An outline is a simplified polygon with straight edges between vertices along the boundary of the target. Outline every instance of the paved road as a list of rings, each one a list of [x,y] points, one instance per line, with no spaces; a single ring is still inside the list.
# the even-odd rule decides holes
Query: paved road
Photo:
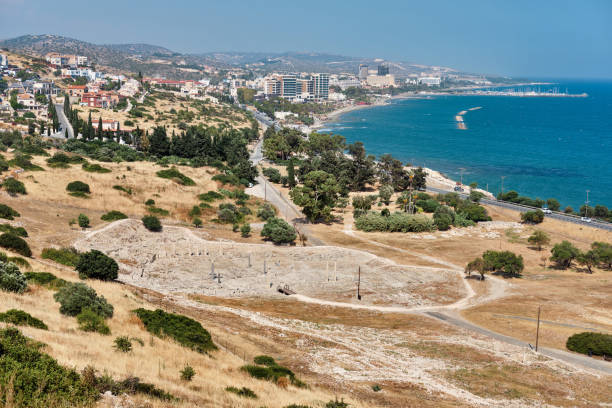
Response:
[[[552,218],[567,222],[589,227],[612,231],[612,223],[609,223],[593,220],[589,223],[581,220],[580,217],[565,214],[558,212],[554,212],[551,214],[546,214],[546,217]],[[509,209],[521,212],[524,212],[537,209],[536,207],[532,207],[491,199],[483,199],[479,200],[482,204],[495,206]],[[439,193],[447,193],[452,191],[430,187],[426,187],[428,191]],[[459,194],[464,198],[468,197],[468,195],[463,193]]]
[[[426,315],[464,329],[484,335],[503,342],[521,347],[530,348],[530,344],[518,339],[500,334],[475,325],[457,316],[452,316],[450,313],[429,311],[424,313]],[[539,347],[538,352],[548,357],[566,362],[581,367],[606,373],[607,374],[612,374],[612,363],[588,357],[559,350]]]
[[[63,104],[55,104],[55,108],[58,116],[59,121],[61,125],[62,129],[64,129],[63,133],[65,138],[74,138],[73,128],[72,127],[68,120],[63,111]]]

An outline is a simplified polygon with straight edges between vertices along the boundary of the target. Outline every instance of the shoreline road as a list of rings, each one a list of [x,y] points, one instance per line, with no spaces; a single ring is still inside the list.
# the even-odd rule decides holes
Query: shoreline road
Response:
[[[554,212],[545,215],[546,217],[556,219],[564,222],[568,222],[589,227],[612,231],[612,223],[601,222],[594,220],[590,222],[583,221],[579,216],[565,214],[558,212]],[[537,207],[533,207],[502,201],[483,198],[479,202],[483,204],[500,207],[522,212],[524,212],[538,209]],[[454,191],[439,189],[440,188],[427,187],[426,190],[437,193],[445,193],[454,192]],[[463,198],[467,198],[469,196],[463,192],[458,194]]]
[[[65,115],[63,109],[64,109],[62,104],[55,104],[55,108],[57,113],[58,118],[63,130],[63,132],[59,132],[64,135],[64,138],[74,138],[73,128],[72,127]]]
[[[285,218],[288,223],[295,224],[299,231],[306,236],[309,243],[316,246],[325,245],[323,241],[313,236],[306,225],[307,223],[306,218],[299,209],[279,192],[274,185],[267,181],[262,175],[257,175],[256,180],[257,184],[245,190],[246,193],[252,195],[262,198],[274,205],[279,211],[279,216]],[[250,159],[254,165],[258,165],[263,159],[262,148],[263,138],[257,144],[251,154]]]
[[[452,325],[474,332],[484,335],[499,341],[522,347],[533,348],[530,344],[521,340],[494,332],[481,327],[467,321],[459,317],[446,312],[428,311],[423,314]],[[539,347],[537,352],[548,357],[593,370],[596,370],[608,374],[612,374],[612,363],[560,350]]]

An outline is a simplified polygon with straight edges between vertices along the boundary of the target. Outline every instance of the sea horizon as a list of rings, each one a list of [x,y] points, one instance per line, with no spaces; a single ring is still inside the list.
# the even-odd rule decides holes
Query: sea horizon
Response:
[[[544,81],[554,83],[541,88],[553,88],[573,94],[588,93],[587,98],[445,95],[417,98],[400,98],[391,100],[388,104],[343,113],[318,131],[332,131],[345,137],[348,143],[362,141],[368,153],[377,156],[388,153],[405,162],[439,171],[453,180],[460,181],[463,172],[463,184],[475,183],[496,195],[501,191],[503,175],[503,191],[514,190],[525,196],[544,199],[556,198],[564,208],[569,205],[575,210],[585,203],[589,192],[589,205],[612,205],[612,169],[607,168],[612,152],[612,79],[584,79],[534,78],[533,81]],[[458,114],[465,111],[461,117],[463,125],[457,120]]]

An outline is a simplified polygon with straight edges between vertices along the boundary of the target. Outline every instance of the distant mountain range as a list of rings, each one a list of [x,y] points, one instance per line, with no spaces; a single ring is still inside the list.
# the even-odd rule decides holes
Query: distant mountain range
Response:
[[[41,56],[49,52],[54,52],[83,55],[87,56],[93,64],[110,68],[119,71],[140,72],[148,76],[161,76],[169,78],[201,78],[204,74],[203,70],[205,65],[223,69],[234,67],[246,67],[264,72],[277,71],[312,72],[347,73],[357,73],[359,64],[365,64],[374,70],[382,60],[344,56],[320,53],[300,53],[296,52],[274,53],[242,52],[213,52],[197,54],[182,54],[160,46],[145,44],[117,44],[99,45],[57,35],[43,34],[45,35],[26,35],[10,39],[0,40],[0,47],[15,51]],[[390,66],[390,72],[398,77],[404,77],[414,73],[429,72],[457,72],[451,68],[420,65],[403,62],[383,61]]]

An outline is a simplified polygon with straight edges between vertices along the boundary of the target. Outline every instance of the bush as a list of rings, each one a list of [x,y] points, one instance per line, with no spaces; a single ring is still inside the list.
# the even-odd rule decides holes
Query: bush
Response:
[[[222,199],[225,197],[223,195],[215,191],[208,191],[208,192],[198,195],[198,199],[202,201],[209,202],[210,202],[217,200]]]
[[[126,188],[120,185],[113,185],[113,189],[123,192],[129,195],[133,194],[132,193],[132,189],[130,188]]]
[[[275,217],[276,213],[274,209],[271,204],[266,203],[259,207],[259,208],[257,212],[257,216],[261,219],[265,221],[266,221],[270,218]]]
[[[565,240],[560,243],[554,245],[551,251],[552,257],[551,255],[550,260],[556,263],[561,268],[565,269],[570,267],[573,260],[575,260],[580,255],[580,250],[568,241]]]
[[[268,219],[261,232],[261,236],[262,236],[276,244],[288,243],[292,243],[296,239],[297,235],[295,229],[285,221],[282,218],[273,217]]]
[[[149,332],[160,337],[170,337],[182,345],[200,353],[206,353],[218,349],[212,341],[210,334],[207,330],[202,327],[200,323],[188,317],[177,314],[167,313],[159,309],[152,311],[140,308],[134,311]]]
[[[257,397],[256,393],[246,387],[238,388],[231,386],[225,388],[226,392],[230,392],[242,397],[256,399]]]
[[[251,228],[249,224],[243,224],[240,229],[242,237],[245,238],[249,237],[251,232]]]
[[[97,250],[92,250],[88,252],[80,255],[76,268],[79,273],[79,278],[84,279],[90,278],[108,281],[117,279],[118,275],[118,264],[114,259]]]
[[[64,265],[72,267],[76,267],[80,257],[80,253],[76,249],[72,248],[63,248],[59,249],[51,248],[44,248],[42,252],[42,258],[49,259]]]
[[[105,221],[110,222],[123,219],[127,219],[128,218],[125,214],[121,212],[116,210],[113,210],[101,216],[101,220]]]
[[[155,214],[161,216],[167,216],[169,215],[169,211],[166,210],[158,207],[153,206],[149,206],[148,208],[147,206],[147,211],[152,214]]]
[[[357,229],[368,232],[376,231],[399,232],[422,232],[435,230],[434,224],[432,220],[425,216],[421,215],[413,215],[397,212],[388,216],[384,216],[378,213],[370,212],[355,220],[355,225]]]
[[[171,179],[179,184],[186,186],[194,186],[196,183],[190,178],[182,174],[176,167],[174,167],[165,170],[161,170],[156,173],[158,177],[169,179]]]
[[[87,194],[90,194],[90,189],[89,185],[83,182],[79,181],[73,181],[68,184],[66,188],[70,195],[72,195],[76,197],[87,197]]]
[[[103,317],[99,315],[92,310],[88,308],[84,308],[76,317],[79,325],[79,329],[86,332],[95,332],[99,333],[103,335],[108,335],[111,333],[109,328],[106,324]]]
[[[101,166],[98,164],[83,163],[82,165],[82,169],[87,172],[98,173],[108,173],[112,172],[112,170]]]
[[[330,400],[325,406],[325,408],[348,408],[349,404],[343,401],[344,400],[338,401],[337,398],[334,400]]]
[[[32,253],[26,241],[19,237],[11,233],[4,233],[0,235],[0,247],[6,248],[26,257],[31,257]]]
[[[585,354],[612,356],[612,335],[608,334],[592,332],[585,332],[571,335],[566,342],[566,346],[569,350],[580,353]]]
[[[81,163],[85,160],[80,156],[69,156],[62,152],[56,152],[54,155],[46,160],[49,166],[53,168],[66,168],[70,167],[70,164],[77,163]]]
[[[114,339],[114,347],[116,351],[127,353],[131,351],[132,349],[132,344],[130,338],[127,336],[120,336]]]
[[[8,323],[19,326],[28,326],[40,329],[47,330],[48,328],[46,324],[42,321],[21,310],[11,309],[4,313],[0,313],[0,321],[3,322]]]
[[[191,381],[195,375],[196,373],[194,369],[191,366],[187,365],[180,371],[181,377],[182,380],[187,381]]]
[[[493,272],[497,272],[507,277],[520,277],[520,276],[524,268],[523,256],[517,255],[509,251],[494,251],[490,250],[483,253],[482,258],[484,262],[484,270]]]
[[[2,183],[2,187],[11,195],[15,195],[20,194],[24,195],[28,193],[27,192],[24,184],[20,181],[13,178],[8,178]]]
[[[453,221],[452,217],[448,214],[440,214],[440,215],[434,218],[434,223],[437,229],[441,231],[444,231],[449,230],[451,225],[452,225]]]
[[[150,231],[154,232],[158,232],[162,230],[162,226],[158,218],[154,216],[150,215],[146,216],[145,215],[142,219],[143,225]]]
[[[457,227],[468,227],[476,225],[477,224],[473,221],[465,217],[465,215],[460,213],[455,215],[455,219],[453,225]]]
[[[203,225],[203,221],[200,218],[196,217],[192,220],[192,221],[195,228],[199,228]]]
[[[31,156],[27,155],[19,154],[9,161],[9,164],[13,166],[22,168],[23,170],[32,171],[43,171],[45,170],[41,167],[32,163],[31,160]]]
[[[98,296],[95,290],[82,283],[69,283],[60,288],[53,298],[60,304],[60,313],[70,316],[76,316],[82,312],[86,307],[95,313],[105,318],[109,318],[113,316],[114,309],[112,305],[108,303],[103,296]]]
[[[155,201],[152,199],[148,199],[145,201],[145,205],[147,206],[151,206],[155,205]]]
[[[52,274],[47,272],[26,272],[25,275],[26,280],[42,286],[44,286],[50,289],[57,290],[69,283],[69,282],[59,278]]]
[[[20,213],[8,206],[4,204],[0,204],[0,218],[8,219],[9,220],[13,220],[15,216],[16,217],[20,217]]]
[[[9,328],[0,331],[0,377],[4,395],[12,395],[13,401],[18,403],[13,406],[26,407],[41,407],[86,406],[92,405],[99,396],[99,392],[92,386],[82,381],[79,375],[73,370],[65,368],[58,364],[56,360],[40,351],[42,344],[29,339],[21,334],[17,329]]]
[[[77,218],[79,227],[84,228],[89,228],[90,224],[90,220],[89,219],[86,215],[81,213]]]
[[[12,233],[13,234],[22,237],[28,237],[27,229],[26,231],[25,228],[21,227],[14,227],[9,224],[0,224],[0,232]]]
[[[201,214],[201,208],[198,206],[193,206],[189,213],[189,216],[193,218],[193,217],[200,216]]]
[[[262,172],[265,177],[271,182],[276,183],[280,183],[281,181],[281,175],[278,169],[274,168],[264,168]]]
[[[254,358],[255,365],[246,365],[241,367],[241,370],[244,371],[254,378],[270,381],[277,383],[279,379],[284,377],[289,379],[293,385],[301,388],[306,387],[306,384],[299,380],[291,370],[276,363],[276,362],[272,357],[266,356],[258,356]]]
[[[433,213],[440,205],[437,200],[432,199],[428,199],[426,200],[418,200],[414,203],[419,207],[422,208],[424,212],[429,213]]]
[[[521,213],[521,221],[525,223],[537,224],[543,222],[544,218],[544,213],[543,211],[538,209],[533,211],[528,211]]]
[[[466,219],[476,222],[485,221],[491,221],[491,217],[488,214],[485,208],[480,205],[479,204],[467,201],[464,201],[458,205],[458,213],[462,214]]]
[[[223,184],[223,185],[228,184],[236,186],[238,186],[242,185],[240,180],[237,176],[233,175],[223,174],[219,174],[212,177],[212,181],[217,181]]]

